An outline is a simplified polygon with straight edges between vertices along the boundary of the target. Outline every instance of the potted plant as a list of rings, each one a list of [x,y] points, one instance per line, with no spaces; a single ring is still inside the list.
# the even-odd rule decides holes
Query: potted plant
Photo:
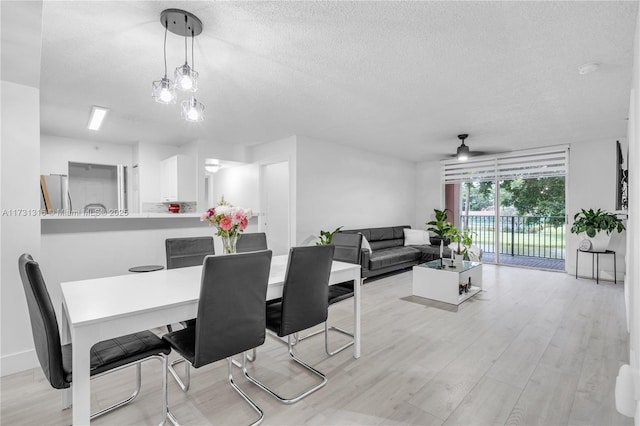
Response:
[[[591,209],[587,210],[581,209],[582,210],[574,215],[574,222],[570,229],[571,233],[578,234],[585,234],[591,242],[590,251],[602,252],[606,251],[609,241],[611,232],[616,231],[619,233],[625,230],[624,222],[614,214],[600,209],[595,210]]]
[[[320,232],[319,241],[315,243],[317,244],[315,245],[327,245],[331,244],[332,238],[335,233],[340,231],[343,227],[341,226],[332,231],[325,231],[321,230]]]
[[[431,245],[440,245],[442,240],[445,246],[447,246],[451,243],[450,238],[448,235],[453,226],[450,222],[447,221],[447,213],[448,209],[440,210],[434,208],[435,216],[435,220],[430,221],[425,224],[431,226],[426,229],[436,235],[434,236],[430,236],[430,241]]]
[[[448,235],[452,242],[457,243],[457,249],[452,250],[456,256],[456,260],[460,257],[460,260],[466,259],[467,260],[469,259],[468,250],[473,242],[473,232],[466,230],[462,231],[456,227],[452,226],[449,231]]]

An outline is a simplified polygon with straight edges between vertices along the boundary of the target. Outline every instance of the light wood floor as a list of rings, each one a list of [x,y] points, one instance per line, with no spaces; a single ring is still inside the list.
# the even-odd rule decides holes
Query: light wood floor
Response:
[[[411,271],[367,282],[363,289],[362,358],[354,360],[349,350],[330,358],[324,354],[321,335],[303,342],[297,349],[299,356],[329,376],[327,387],[292,406],[281,405],[244,379],[235,368],[236,381],[265,410],[265,425],[334,425],[357,424],[483,425],[487,424],[542,425],[588,424],[593,425],[631,425],[633,420],[619,415],[614,408],[614,379],[621,364],[628,362],[628,338],[625,325],[623,286],[578,279],[563,273],[484,265],[485,291],[461,305],[457,312],[411,298]],[[192,371],[192,388],[185,395],[169,377],[170,409],[183,425],[249,424],[254,415],[227,383],[225,361]],[[71,424],[71,411],[60,411],[61,393],[50,388],[39,369],[4,377],[1,381],[1,423],[8,425]],[[150,362],[144,368],[142,393],[134,403],[92,423],[113,425],[158,424],[160,385],[158,363]],[[284,393],[309,385],[314,379],[306,374],[286,384],[300,371],[287,360],[286,347],[270,337],[258,353],[258,361],[251,367],[257,376]],[[115,399],[133,385],[133,371],[123,371],[93,381],[93,403],[95,409]],[[330,308],[331,322],[350,328],[351,303],[347,301]],[[334,345],[341,342],[342,337],[331,334]]]

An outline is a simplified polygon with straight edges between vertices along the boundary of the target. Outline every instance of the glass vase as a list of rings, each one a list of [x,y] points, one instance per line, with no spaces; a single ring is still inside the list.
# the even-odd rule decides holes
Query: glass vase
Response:
[[[223,235],[221,236],[223,245],[223,250],[224,254],[231,254],[236,253],[236,244],[238,236],[237,234],[232,234],[234,235],[229,235],[227,236]]]

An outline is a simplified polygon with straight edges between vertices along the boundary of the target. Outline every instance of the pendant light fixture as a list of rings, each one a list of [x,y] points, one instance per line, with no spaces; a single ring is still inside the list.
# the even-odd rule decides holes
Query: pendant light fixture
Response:
[[[192,65],[194,64],[193,57],[193,48],[194,32],[192,27],[190,32],[189,30],[188,23],[188,16],[184,15],[184,31],[185,53],[185,61],[184,65],[177,67],[174,74],[176,86],[181,90],[193,92],[197,91],[197,84],[198,74],[194,69],[189,66],[188,61],[187,37],[189,33],[191,34],[192,46]]]
[[[198,73],[194,69],[194,38],[202,32],[202,22],[194,15],[189,12],[178,9],[167,9],[162,12],[160,21],[165,28],[164,53],[165,74],[163,79],[153,82],[153,96],[157,102],[168,104],[176,102],[176,89],[190,93],[189,99],[181,102],[182,117],[188,121],[195,122],[203,120],[204,105],[196,100],[193,94],[198,88]],[[166,36],[168,31],[184,37],[185,45],[185,61],[184,65],[177,67],[174,74],[175,83],[166,77]],[[189,67],[187,41],[191,35],[191,45],[192,60]]]
[[[468,159],[469,155],[469,147],[465,145],[464,140],[470,135],[466,134],[461,134],[457,136],[459,137],[457,138],[461,140],[461,144],[457,149],[457,159],[460,161],[465,161]]]
[[[163,50],[164,64],[164,77],[160,80],[152,82],[152,95],[156,101],[156,102],[165,104],[176,103],[176,98],[175,87],[172,81],[167,78],[166,44],[167,33],[168,31],[168,23],[165,16],[164,24],[165,29]]]

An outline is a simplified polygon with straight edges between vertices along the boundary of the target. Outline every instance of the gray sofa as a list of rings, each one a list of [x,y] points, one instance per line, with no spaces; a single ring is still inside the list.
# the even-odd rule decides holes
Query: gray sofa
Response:
[[[389,227],[343,230],[342,233],[361,233],[371,246],[372,251],[363,250],[361,255],[362,277],[370,277],[410,267],[415,265],[439,258],[440,246],[427,245],[404,246],[404,228],[412,228],[407,225]],[[445,247],[443,257],[450,257],[450,250]]]

